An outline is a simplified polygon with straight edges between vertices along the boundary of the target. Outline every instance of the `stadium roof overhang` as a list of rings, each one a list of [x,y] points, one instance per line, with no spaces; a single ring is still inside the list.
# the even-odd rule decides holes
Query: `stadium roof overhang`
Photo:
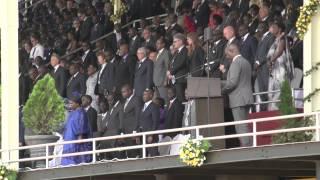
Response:
[[[172,156],[114,162],[103,162],[94,164],[70,167],[31,171],[21,173],[21,178],[26,180],[43,179],[59,179],[89,177],[96,177],[103,176],[105,180],[109,177],[113,179],[118,176],[124,177],[140,176],[148,176],[156,174],[189,175],[212,175],[212,176],[225,174],[230,175],[234,174],[249,175],[262,175],[287,176],[315,176],[316,172],[316,163],[320,158],[320,142],[311,142],[309,143],[300,143],[272,146],[267,146],[255,148],[243,148],[218,151],[208,153],[206,164],[200,168],[190,168],[186,166],[179,161],[177,156]]]

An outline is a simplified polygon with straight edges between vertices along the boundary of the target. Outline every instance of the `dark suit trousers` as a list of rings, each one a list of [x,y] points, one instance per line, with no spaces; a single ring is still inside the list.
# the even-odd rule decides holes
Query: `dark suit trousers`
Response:
[[[187,84],[185,83],[176,83],[175,85],[174,83],[174,87],[176,91],[176,95],[177,99],[181,102],[185,102],[186,100],[185,95],[185,91]]]

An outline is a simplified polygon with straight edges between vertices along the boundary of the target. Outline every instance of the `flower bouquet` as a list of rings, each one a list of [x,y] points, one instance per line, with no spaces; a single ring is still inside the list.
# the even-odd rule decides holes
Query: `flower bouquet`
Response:
[[[205,153],[208,152],[211,146],[210,142],[206,140],[198,139],[193,139],[189,138],[180,148],[179,155],[181,161],[189,166],[194,167],[199,167],[203,165],[203,164],[206,159]]]
[[[11,170],[9,170],[6,166],[2,165],[0,165],[0,180],[16,180],[17,178],[17,171]]]

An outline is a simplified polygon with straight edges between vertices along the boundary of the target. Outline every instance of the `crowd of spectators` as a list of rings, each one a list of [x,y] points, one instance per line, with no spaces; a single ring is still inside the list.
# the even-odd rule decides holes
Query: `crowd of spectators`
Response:
[[[302,69],[302,41],[298,39],[294,29],[298,14],[298,7],[302,5],[302,0],[263,0],[259,1],[241,0],[215,0],[151,1],[125,0],[129,10],[122,18],[122,24],[114,24],[109,17],[113,14],[112,2],[100,0],[81,1],[73,0],[47,0],[20,15],[20,38],[21,42],[20,59],[20,105],[24,105],[34,84],[46,74],[50,73],[56,81],[56,88],[61,97],[68,99],[75,105],[74,110],[81,108],[88,117],[81,121],[88,122],[91,136],[107,136],[181,127],[184,110],[183,102],[187,100],[185,93],[188,76],[197,77],[204,77],[208,76],[230,81],[232,59],[241,55],[249,65],[251,88],[254,92],[262,92],[280,89],[282,81],[292,79],[293,73],[290,62],[297,68]],[[141,139],[127,139],[122,141],[113,141],[101,143],[98,147],[105,148],[141,144]],[[142,152],[131,150],[121,153],[107,153],[100,156],[106,159],[132,157],[139,157]],[[253,108],[253,111],[276,110],[277,106],[274,102],[266,106],[262,105]],[[257,101],[277,100],[279,94],[257,96]],[[135,27],[120,28],[124,23],[141,18],[139,25]],[[166,12],[167,14],[163,24],[159,16],[155,16],[151,22],[143,18]],[[148,136],[147,143],[160,142],[163,136]],[[152,157],[159,153],[156,148],[149,148],[146,153]],[[92,44],[90,42],[111,31],[111,35]],[[229,107],[228,93],[225,93],[225,109]],[[166,136],[174,138],[177,133],[172,133]],[[71,53],[80,47],[82,52]],[[71,125],[66,122],[66,128]],[[75,97],[75,91],[79,96]]]

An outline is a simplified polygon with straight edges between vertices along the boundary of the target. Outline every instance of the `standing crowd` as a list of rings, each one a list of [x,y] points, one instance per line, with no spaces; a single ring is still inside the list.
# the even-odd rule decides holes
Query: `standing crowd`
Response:
[[[176,13],[171,9],[171,1],[150,1],[150,7],[158,7],[158,13],[167,12],[163,25],[159,16],[155,16],[150,22],[142,18],[138,27],[121,28],[121,24],[114,24],[110,18],[113,13],[111,2],[101,0],[79,2],[75,0],[48,0],[21,17],[21,29],[31,29],[30,35],[21,32],[20,38],[23,42],[20,54],[20,74],[19,78],[20,88],[20,105],[24,105],[34,85],[49,72],[55,80],[57,90],[61,97],[69,100],[71,109],[64,130],[64,140],[71,140],[103,136],[108,136],[182,127],[184,109],[183,102],[187,101],[186,93],[187,77],[212,77],[221,79],[226,113],[231,109],[233,117],[224,116],[236,120],[247,119],[249,110],[254,101],[253,92],[261,92],[279,90],[283,81],[294,79],[294,69],[302,69],[302,41],[297,38],[295,25],[298,15],[297,8],[302,5],[302,0],[262,0],[258,2],[247,0],[190,0],[178,1]],[[104,141],[99,144],[99,148],[109,148],[142,144],[140,138],[128,138],[123,140]],[[142,155],[137,149],[123,152],[99,154],[101,159],[125,158],[134,158]],[[145,17],[136,13],[134,0],[129,2],[129,11],[121,18],[125,21]],[[91,150],[91,144],[64,146],[63,152],[68,153]],[[63,157],[62,165],[91,161],[90,156]],[[147,136],[146,143],[159,142],[166,136],[172,139],[179,133],[172,133],[159,136]],[[279,93],[256,96],[256,102],[278,100]],[[253,111],[277,110],[277,103],[271,103],[268,105],[254,106]],[[159,152],[157,148],[147,148],[147,156],[157,156]],[[236,133],[250,132],[246,126],[236,126]],[[241,146],[251,145],[251,138],[240,138]],[[90,42],[110,32],[111,35],[92,44]],[[77,48],[82,48],[81,52],[73,53]]]

